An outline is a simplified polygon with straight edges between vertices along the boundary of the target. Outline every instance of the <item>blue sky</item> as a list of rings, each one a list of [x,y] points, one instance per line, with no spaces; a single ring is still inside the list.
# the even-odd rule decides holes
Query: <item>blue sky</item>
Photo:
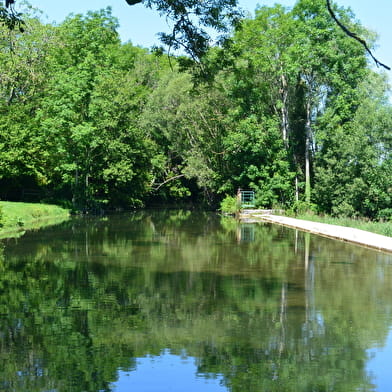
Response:
[[[169,31],[164,18],[140,4],[131,7],[126,4],[125,0],[68,0],[64,1],[54,0],[28,0],[32,5],[42,10],[47,17],[46,21],[60,23],[69,13],[84,13],[89,10],[97,10],[110,5],[113,10],[113,15],[119,19],[120,25],[119,31],[122,41],[132,41],[133,44],[148,47],[159,43],[157,33],[161,31]],[[352,8],[356,16],[365,27],[377,32],[379,36],[378,47],[374,53],[380,61],[392,67],[392,25],[391,21],[392,13],[392,0],[334,0],[339,5]],[[241,7],[252,13],[258,5],[271,5],[279,3],[289,7],[295,5],[295,0],[239,0]]]

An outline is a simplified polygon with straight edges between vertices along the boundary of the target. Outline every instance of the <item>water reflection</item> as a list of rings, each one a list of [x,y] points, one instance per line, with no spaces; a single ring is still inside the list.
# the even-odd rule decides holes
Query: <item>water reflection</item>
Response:
[[[386,343],[382,346],[379,344],[375,347],[368,350],[368,354],[370,359],[367,364],[367,369],[375,385],[379,391],[387,391],[391,389],[392,381],[392,374],[391,370],[392,358],[392,330],[390,330]]]
[[[237,240],[239,243],[244,242],[253,242],[255,239],[255,224],[240,223],[237,227]]]
[[[227,392],[227,388],[221,385],[222,380],[222,376],[218,374],[203,374],[197,372],[196,358],[188,357],[185,352],[180,355],[172,355],[169,350],[165,350],[158,356],[149,356],[136,359],[136,368],[129,371],[119,371],[118,380],[112,386],[114,392],[127,392],[131,391],[146,392],[168,391],[173,392],[198,392],[202,390],[208,390],[208,392]]]
[[[259,224],[241,229],[237,222],[210,214],[185,211],[146,212],[118,215],[101,219],[95,218],[79,219],[5,242],[4,254],[0,259],[0,391],[110,391],[120,388],[124,379],[146,377],[137,384],[148,383],[156,370],[167,373],[162,367],[171,360],[179,375],[191,388],[195,381],[199,391],[210,391],[212,386],[197,378],[194,374],[214,376],[219,382],[213,386],[232,392],[277,391],[387,391],[392,385],[380,372],[374,379],[370,366],[371,348],[384,345],[392,322],[392,257],[385,254],[276,226]],[[185,368],[177,364],[184,352],[191,360]],[[152,357],[157,365],[153,370],[147,366]]]

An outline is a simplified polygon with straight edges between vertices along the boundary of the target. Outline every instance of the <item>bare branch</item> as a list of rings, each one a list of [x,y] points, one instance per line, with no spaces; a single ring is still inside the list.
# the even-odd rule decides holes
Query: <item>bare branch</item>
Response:
[[[337,24],[347,35],[361,43],[369,54],[377,66],[381,66],[388,70],[391,70],[391,68],[377,60],[370,49],[369,48],[365,40],[360,37],[356,34],[349,30],[346,26],[341,23],[332,9],[330,0],[326,0],[328,10],[331,16]]]
[[[161,183],[156,187],[153,189],[157,191],[157,190],[167,183],[171,181],[185,176],[184,174],[179,174],[181,175],[177,175],[169,178],[163,182]]]

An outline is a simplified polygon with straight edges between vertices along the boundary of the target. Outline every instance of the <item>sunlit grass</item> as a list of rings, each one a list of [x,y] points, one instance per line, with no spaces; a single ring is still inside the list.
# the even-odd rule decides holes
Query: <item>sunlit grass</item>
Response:
[[[32,203],[12,202],[0,201],[0,235],[10,232],[16,232],[39,227],[53,221],[61,221],[67,219],[69,216],[69,211],[55,205]]]
[[[378,234],[387,236],[392,237],[392,221],[387,221],[384,222],[380,221],[374,221],[368,220],[361,218],[356,219],[346,218],[342,218],[327,216],[323,216],[312,214],[301,214],[301,215],[294,216],[298,219],[300,219],[317,222],[335,225],[354,228]]]

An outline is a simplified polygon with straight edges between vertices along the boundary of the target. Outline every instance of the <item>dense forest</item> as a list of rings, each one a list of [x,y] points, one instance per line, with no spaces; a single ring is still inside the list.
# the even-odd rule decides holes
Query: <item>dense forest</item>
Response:
[[[298,0],[294,7],[258,7],[254,16],[245,18],[221,45],[209,48],[198,62],[186,56],[173,56],[158,48],[149,50],[129,43],[122,43],[117,32],[118,25],[109,8],[80,15],[72,15],[59,25],[43,24],[35,12],[25,15],[23,32],[1,27],[0,58],[0,200],[55,202],[77,210],[91,210],[138,207],[155,203],[192,203],[215,208],[228,195],[234,196],[238,187],[255,189],[259,207],[310,208],[322,213],[383,219],[392,217],[392,109],[387,78],[370,64],[364,47],[346,35],[330,16],[323,0]],[[375,34],[365,29],[349,9],[335,8],[340,20],[374,44],[376,40]]]

